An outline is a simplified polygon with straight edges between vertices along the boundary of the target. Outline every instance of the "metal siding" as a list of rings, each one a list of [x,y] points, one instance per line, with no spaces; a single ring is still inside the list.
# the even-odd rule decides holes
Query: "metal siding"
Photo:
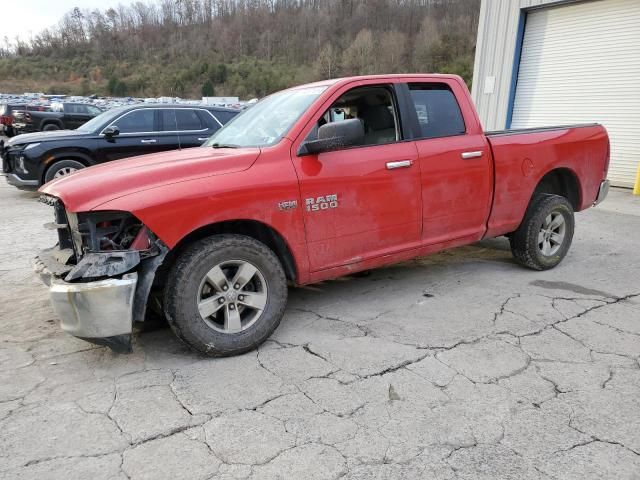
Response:
[[[513,110],[512,128],[588,122],[600,122],[607,128],[611,139],[611,160],[609,177],[614,185],[632,187],[640,155],[640,90],[637,83],[640,71],[640,0],[602,0],[533,11],[528,14]]]
[[[482,0],[480,13],[473,80],[472,95],[485,130],[496,130],[506,128],[506,120],[509,103],[509,97],[520,10],[527,8],[557,3],[557,0]],[[495,76],[494,94],[484,94],[484,83],[487,76]]]

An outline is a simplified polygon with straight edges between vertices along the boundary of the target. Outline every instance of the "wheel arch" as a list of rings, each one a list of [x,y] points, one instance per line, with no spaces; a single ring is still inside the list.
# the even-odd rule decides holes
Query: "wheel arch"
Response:
[[[263,243],[275,253],[282,265],[287,279],[294,284],[299,280],[299,274],[295,258],[284,236],[271,226],[256,220],[239,219],[237,220],[228,220],[205,225],[191,232],[182,238],[169,253],[163,263],[163,267],[169,267],[182,250],[194,242],[213,235],[222,234],[235,234],[248,236]]]
[[[48,125],[55,125],[59,127],[61,129],[63,129],[64,125],[63,125],[62,121],[61,121],[57,119],[43,119],[40,124],[40,130],[42,130]]]
[[[76,151],[60,150],[61,151],[54,152],[46,157],[45,161],[43,162],[40,174],[41,185],[45,183],[45,177],[47,172],[52,165],[59,161],[66,160],[74,160],[80,162],[86,167],[93,166],[95,162],[88,153],[77,150]]]
[[[539,194],[548,194],[559,195],[567,199],[575,211],[579,211],[582,203],[582,193],[581,184],[577,175],[571,169],[560,167],[552,170],[548,172],[540,179],[535,188],[529,203],[529,206]]]

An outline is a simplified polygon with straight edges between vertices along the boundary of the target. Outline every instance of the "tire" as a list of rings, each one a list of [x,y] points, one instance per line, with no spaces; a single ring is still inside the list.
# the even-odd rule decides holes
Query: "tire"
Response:
[[[45,173],[44,183],[49,182],[57,178],[73,173],[78,170],[85,168],[85,165],[78,161],[74,160],[66,159],[68,160],[60,160],[55,162],[49,166]]]
[[[58,125],[54,124],[46,124],[43,128],[42,130],[45,131],[49,131],[60,130],[60,128]]]
[[[540,271],[550,269],[558,265],[566,255],[571,245],[575,225],[573,208],[565,197],[554,195],[540,195],[533,200],[526,213],[525,218],[517,230],[510,236],[510,242],[512,253],[517,262],[529,268]]]
[[[164,307],[167,320],[177,337],[194,349],[209,356],[232,356],[252,350],[266,340],[278,326],[284,313],[288,294],[285,273],[276,255],[262,243],[250,237],[226,234],[213,236],[196,242],[185,249],[176,259],[170,271],[164,293]],[[246,271],[256,270],[242,288],[236,288],[244,279],[234,285],[234,279],[241,267]],[[263,309],[246,306],[252,302]],[[211,316],[202,316],[215,309]],[[247,300],[254,297],[255,301]]]

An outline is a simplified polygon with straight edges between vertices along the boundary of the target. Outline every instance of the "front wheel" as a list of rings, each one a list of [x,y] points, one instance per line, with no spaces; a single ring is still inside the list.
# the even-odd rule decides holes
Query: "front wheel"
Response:
[[[542,195],[534,200],[529,208],[521,225],[510,237],[510,243],[513,256],[520,264],[535,270],[549,270],[559,264],[566,255],[571,245],[574,229],[574,213],[571,205],[566,198],[555,195]]]
[[[170,272],[164,293],[164,307],[168,322],[176,335],[194,349],[211,356],[226,356],[239,354],[254,349],[269,337],[277,327],[283,315],[287,299],[287,287],[285,274],[277,257],[267,246],[252,238],[240,235],[217,235],[191,244],[176,260]]]
[[[53,163],[47,170],[44,179],[45,183],[71,174],[85,167],[85,165],[78,161],[74,160],[60,160]]]

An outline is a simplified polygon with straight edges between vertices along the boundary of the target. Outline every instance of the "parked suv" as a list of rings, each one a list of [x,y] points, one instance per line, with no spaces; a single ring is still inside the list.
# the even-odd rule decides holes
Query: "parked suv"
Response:
[[[13,137],[1,150],[4,170],[8,183],[21,188],[36,188],[51,180],[99,163],[140,155],[175,149],[199,146],[222,126],[237,114],[236,110],[215,107],[175,105],[149,107],[140,105],[115,108],[103,113],[75,130],[67,130],[26,134]]]

